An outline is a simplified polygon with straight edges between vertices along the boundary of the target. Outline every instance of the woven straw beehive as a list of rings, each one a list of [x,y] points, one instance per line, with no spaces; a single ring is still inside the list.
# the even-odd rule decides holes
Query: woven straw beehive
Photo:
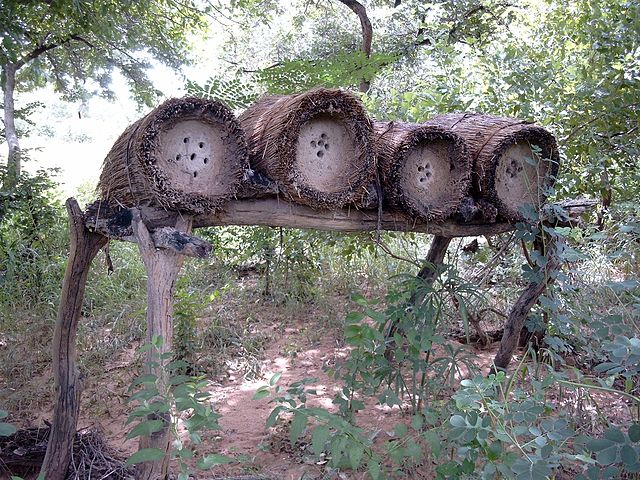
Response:
[[[252,167],[278,182],[282,191],[294,201],[318,208],[338,208],[359,198],[375,173],[375,153],[372,138],[372,124],[359,100],[352,95],[339,90],[319,89],[296,95],[264,97],[239,117],[242,126],[246,133]]]
[[[427,123],[450,128],[467,142],[473,163],[473,191],[475,195],[490,201],[496,205],[500,216],[507,221],[519,221],[523,219],[521,208],[528,204],[533,206],[537,211],[544,202],[545,198],[544,188],[553,184],[559,165],[559,154],[555,139],[548,131],[527,121],[472,113],[460,113],[438,116]]]
[[[378,122],[374,124],[377,137],[378,157],[385,202],[393,208],[400,209],[424,221],[441,221],[455,213],[463,198],[468,194],[471,181],[471,160],[464,140],[450,130],[435,126],[397,122]]]
[[[103,199],[128,207],[139,205],[151,205],[195,214],[215,211],[227,200],[234,196],[240,184],[243,173],[248,167],[248,153],[245,140],[239,124],[229,109],[221,103],[192,97],[167,101],[127,128],[115,143],[105,159],[98,187]]]

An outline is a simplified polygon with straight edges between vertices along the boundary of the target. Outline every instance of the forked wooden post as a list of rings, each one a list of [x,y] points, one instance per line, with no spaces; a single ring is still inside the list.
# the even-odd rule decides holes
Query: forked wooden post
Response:
[[[134,210],[133,215],[133,230],[147,273],[147,344],[158,336],[163,339],[160,348],[156,350],[152,349],[148,351],[145,373],[155,374],[158,378],[158,388],[161,393],[166,389],[168,382],[161,365],[162,361],[160,357],[163,353],[171,351],[172,347],[173,321],[173,299],[177,277],[184,260],[184,256],[171,250],[157,249],[152,236],[143,222],[139,210]],[[140,448],[157,448],[168,453],[162,459],[155,462],[145,462],[140,464],[136,475],[138,479],[151,480],[166,479],[168,474],[170,439],[170,422],[168,412],[163,418],[165,425],[163,429],[148,436],[140,437]],[[191,217],[177,216],[175,230],[189,234],[193,225]]]
[[[47,480],[64,480],[70,462],[79,412],[82,381],[76,363],[76,338],[77,324],[80,317],[89,267],[98,252],[108,241],[108,237],[89,231],[85,225],[85,220],[76,200],[71,198],[67,200],[66,205],[69,216],[70,232],[70,246],[69,259],[66,267],[53,341],[53,359],[52,366],[55,384],[55,400],[52,425],[45,457],[40,475]]]

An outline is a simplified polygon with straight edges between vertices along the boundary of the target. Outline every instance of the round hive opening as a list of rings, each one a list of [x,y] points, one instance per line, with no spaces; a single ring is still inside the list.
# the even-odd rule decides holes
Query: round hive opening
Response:
[[[158,135],[158,145],[157,166],[164,171],[169,181],[176,187],[195,194],[210,195],[220,195],[225,193],[229,184],[235,181],[231,171],[224,167],[223,160],[228,154],[229,148],[225,126],[218,123],[212,123],[194,119],[178,121]]]
[[[446,202],[448,198],[452,196],[451,188],[453,179],[452,174],[449,143],[441,140],[430,143],[423,143],[418,145],[411,150],[401,171],[401,176],[404,187],[405,194],[421,203],[428,209],[435,206],[439,206]]]
[[[339,192],[349,187],[350,173],[353,167],[350,162],[356,155],[356,151],[354,139],[346,125],[337,117],[326,115],[318,115],[306,123],[301,127],[297,142],[294,166],[300,176],[309,187],[325,192]]]
[[[518,119],[471,113],[449,114],[434,118],[431,122],[450,128],[466,140],[473,159],[474,183],[473,194],[495,204],[502,219],[513,222],[523,220],[521,209],[523,205],[529,204],[538,209],[545,200],[545,186],[553,185],[559,164],[559,155],[555,138],[546,130],[529,122]]]
[[[389,206],[424,221],[442,221],[455,213],[464,197],[468,195],[471,179],[471,160],[465,142],[457,135],[448,129],[435,125],[398,122],[376,122],[375,127],[379,152],[379,161],[384,201]]]
[[[147,115],[128,127],[116,141],[105,159],[98,187],[101,192],[102,198],[123,206],[149,205],[196,214],[214,212],[235,195],[239,188],[244,172],[248,166],[248,152],[244,135],[232,112],[223,103],[192,97],[167,100]]]
[[[338,90],[322,88],[299,94],[277,97],[264,97],[238,117],[246,133],[250,150],[252,167],[278,183],[280,190],[293,201],[317,208],[339,208],[349,203],[358,201],[367,193],[367,188],[375,175],[375,149],[372,125],[359,99],[351,94]]]
[[[541,190],[548,173],[548,162],[535,153],[528,142],[520,142],[507,148],[501,156],[496,169],[496,192],[499,199],[510,205],[516,210],[527,204],[537,207],[545,200]]]

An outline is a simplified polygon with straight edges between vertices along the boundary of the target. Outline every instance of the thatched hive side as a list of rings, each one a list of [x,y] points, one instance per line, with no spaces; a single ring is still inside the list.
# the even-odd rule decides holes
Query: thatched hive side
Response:
[[[445,114],[434,118],[427,123],[450,128],[467,141],[473,162],[473,191],[476,196],[489,200],[497,206],[500,216],[509,221],[522,221],[521,207],[529,203],[538,209],[545,199],[544,187],[553,184],[559,165],[559,154],[555,139],[548,131],[527,121],[472,113]]]
[[[464,141],[460,136],[447,129],[438,126],[397,122],[376,122],[374,126],[378,151],[378,160],[385,200],[388,205],[408,212],[424,221],[442,221],[456,212],[462,200],[469,192],[471,180],[471,159]]]
[[[215,211],[227,200],[235,195],[240,185],[243,173],[248,167],[248,151],[241,127],[230,110],[220,102],[191,97],[167,101],[127,128],[114,144],[104,161],[98,189],[103,199],[128,207],[139,205],[151,205],[195,214]]]
[[[318,208],[338,208],[361,197],[365,188],[375,174],[375,153],[372,124],[358,98],[341,90],[317,89],[296,95],[264,97],[242,114],[239,119],[246,133],[252,167],[279,183],[283,192],[295,201]]]

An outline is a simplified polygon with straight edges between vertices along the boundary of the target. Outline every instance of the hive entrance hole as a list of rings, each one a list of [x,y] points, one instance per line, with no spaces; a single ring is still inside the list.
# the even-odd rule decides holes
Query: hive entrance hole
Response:
[[[548,172],[548,163],[543,161],[535,162],[531,160],[537,158],[531,147],[528,143],[518,143],[506,149],[498,161],[495,182],[496,193],[502,202],[511,206],[515,211],[525,204],[538,205],[540,196],[539,194],[540,182]]]
[[[295,166],[297,172],[307,185],[321,192],[331,193],[341,191],[349,186],[350,171],[356,158],[356,148],[352,137],[346,125],[339,117],[321,114],[302,125],[297,144]]]
[[[233,182],[233,178],[226,178],[223,164],[226,153],[229,149],[226,130],[223,124],[209,123],[194,119],[181,121],[160,134],[158,147],[161,154],[158,159],[163,159],[162,167],[172,183],[191,192],[209,195],[225,189],[224,184]]]
[[[451,195],[450,190],[452,186],[451,182],[452,176],[449,166],[451,162],[450,151],[448,142],[443,140],[433,140],[416,145],[407,155],[400,172],[403,195],[408,199],[419,209],[427,211],[431,208],[437,208],[446,203]]]

